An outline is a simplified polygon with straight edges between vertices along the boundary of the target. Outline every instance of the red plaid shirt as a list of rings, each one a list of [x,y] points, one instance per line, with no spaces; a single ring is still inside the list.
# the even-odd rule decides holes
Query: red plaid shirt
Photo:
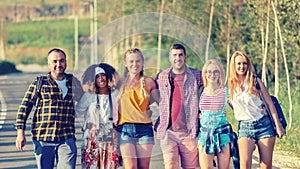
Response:
[[[184,86],[184,101],[183,108],[186,115],[186,120],[187,124],[186,128],[190,138],[195,138],[197,134],[198,127],[198,105],[199,101],[198,90],[203,83],[201,76],[201,71],[191,68],[187,68],[185,73]],[[171,92],[170,76],[171,68],[169,68],[157,74],[156,80],[160,94],[159,106],[160,118],[160,123],[157,129],[157,136],[160,140],[164,137],[165,133],[169,126],[170,118],[170,101],[172,93]]]

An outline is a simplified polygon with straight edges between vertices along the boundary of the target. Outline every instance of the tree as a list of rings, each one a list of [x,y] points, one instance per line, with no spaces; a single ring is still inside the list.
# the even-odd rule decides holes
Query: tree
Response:
[[[161,49],[162,33],[162,28],[163,24],[162,26],[163,20],[163,14],[165,2],[165,0],[163,0],[161,1],[160,10],[159,25],[158,40],[157,58],[157,71],[161,70],[160,69],[161,55]]]
[[[262,74],[262,80],[265,84],[267,87],[266,73],[267,71],[266,66],[266,62],[268,54],[269,33],[269,26],[270,10],[270,0],[268,0],[267,9],[267,15],[266,20],[267,18],[266,27],[265,40],[262,44],[266,43],[265,44],[263,49],[263,57]]]
[[[292,108],[293,108],[291,95],[290,88],[289,72],[287,64],[287,60],[285,54],[284,44],[279,23],[277,16],[277,12],[274,4],[272,0],[271,2],[272,8],[274,13],[275,23],[278,30],[279,35],[281,44],[281,48],[284,61],[285,68],[286,72],[287,83],[288,89],[288,94],[290,106],[289,113],[289,124],[288,128],[290,129],[292,124]]]
[[[205,60],[208,60],[209,49],[210,43],[210,38],[211,34],[212,26],[214,11],[215,0],[212,0],[211,3],[211,9],[210,13],[209,26],[207,38],[206,48],[205,55]]]

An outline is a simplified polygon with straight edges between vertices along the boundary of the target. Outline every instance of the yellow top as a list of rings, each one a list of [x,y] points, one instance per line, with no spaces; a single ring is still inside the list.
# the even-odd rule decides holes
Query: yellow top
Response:
[[[147,111],[149,110],[149,101],[150,91],[148,87],[143,84],[141,84],[135,89],[126,86],[123,94],[121,95],[120,100],[119,123],[118,121],[119,126],[120,125],[126,123],[141,123],[143,124],[148,123],[152,123],[151,117],[149,115]]]

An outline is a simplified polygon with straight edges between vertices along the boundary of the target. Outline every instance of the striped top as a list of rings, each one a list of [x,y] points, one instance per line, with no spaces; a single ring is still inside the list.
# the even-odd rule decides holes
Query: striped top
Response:
[[[200,104],[199,106],[200,110],[209,110],[213,112],[214,112],[218,111],[223,110],[225,102],[226,92],[226,88],[224,87],[219,90],[219,92],[215,95],[208,95],[204,90],[202,95],[201,97]]]

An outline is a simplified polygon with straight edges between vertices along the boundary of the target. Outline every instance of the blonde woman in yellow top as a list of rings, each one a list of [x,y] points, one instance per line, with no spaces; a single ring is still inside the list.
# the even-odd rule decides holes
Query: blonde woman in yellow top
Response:
[[[148,169],[149,167],[151,154],[154,143],[154,135],[152,125],[152,121],[150,115],[148,114],[149,110],[149,106],[153,99],[151,98],[157,98],[157,88],[154,79],[143,74],[144,58],[142,52],[136,48],[126,50],[123,58],[124,72],[124,80],[122,85],[120,89],[119,97],[119,115],[118,128],[120,149],[123,160],[123,164],[125,169],[129,168],[132,169]]]

